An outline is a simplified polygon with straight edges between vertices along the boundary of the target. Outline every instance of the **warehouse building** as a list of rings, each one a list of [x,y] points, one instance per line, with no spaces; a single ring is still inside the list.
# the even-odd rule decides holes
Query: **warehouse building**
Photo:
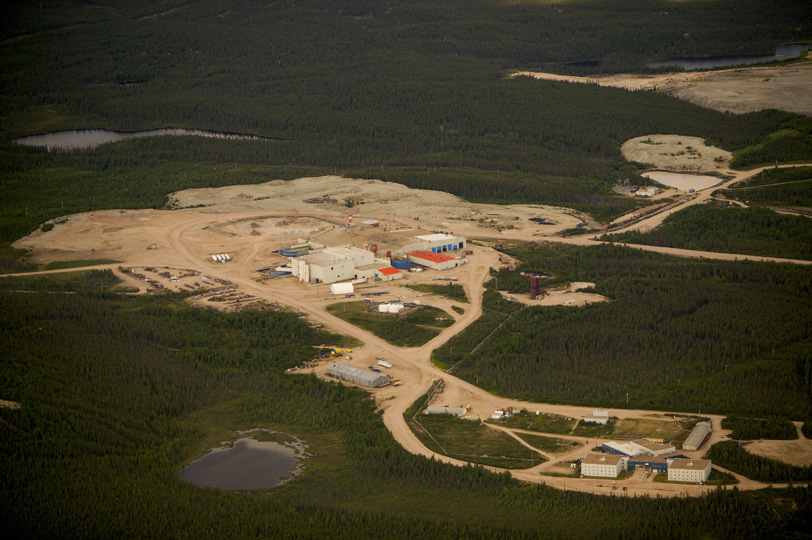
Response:
[[[652,471],[660,473],[666,473],[668,469],[668,460],[672,460],[678,458],[684,458],[684,455],[675,452],[673,453],[658,457],[654,457],[647,455],[642,455],[630,458],[629,459],[627,465],[628,469],[649,469]]]
[[[416,264],[437,270],[445,270],[457,267],[461,261],[453,257],[429,251],[415,251],[413,252],[409,252],[407,256],[409,261]]]
[[[298,277],[301,282],[331,284],[339,281],[355,279],[356,267],[374,264],[374,254],[366,250],[350,247],[329,247],[317,252],[290,260],[293,275]]]
[[[609,419],[609,415],[608,411],[597,409],[595,409],[592,415],[583,417],[583,421],[586,423],[592,423],[604,425],[608,423]]]
[[[390,378],[385,375],[339,363],[335,363],[327,369],[327,375],[342,380],[372,388],[376,388],[390,384]]]
[[[626,470],[627,467],[628,457],[619,455],[589,453],[583,459],[581,463],[581,474],[585,476],[617,478],[621,471]]]
[[[404,251],[429,251],[433,253],[442,253],[466,248],[466,239],[462,237],[458,237],[445,234],[430,234],[428,235],[419,235],[414,237],[415,241],[404,246]]]
[[[711,461],[699,459],[674,459],[668,461],[668,481],[702,483],[708,480],[711,470]]]
[[[706,422],[698,422],[692,431],[683,443],[682,448],[686,450],[698,450],[704,443],[710,435],[712,431],[711,423]]]
[[[375,275],[376,278],[382,281],[390,281],[403,278],[403,273],[399,270],[391,266],[385,266],[387,267],[380,268],[376,270]]]
[[[646,439],[638,439],[630,442],[630,446],[634,450],[636,454],[645,454],[657,457],[672,453],[676,451],[676,448],[672,445],[663,443],[653,442]]]
[[[424,414],[428,415],[431,414],[446,414],[454,416],[464,416],[468,411],[468,407],[454,407],[444,406],[430,405],[424,410]]]

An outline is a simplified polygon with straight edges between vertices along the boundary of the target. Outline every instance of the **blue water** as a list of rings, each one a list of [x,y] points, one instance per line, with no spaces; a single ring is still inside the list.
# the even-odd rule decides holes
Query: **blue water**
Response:
[[[645,66],[649,68],[672,67],[680,67],[687,71],[701,69],[708,69],[733,66],[758,64],[774,61],[791,59],[796,57],[805,51],[812,49],[812,44],[795,44],[778,47],[774,55],[762,56],[728,56],[697,58],[676,58],[665,61],[649,63]]]

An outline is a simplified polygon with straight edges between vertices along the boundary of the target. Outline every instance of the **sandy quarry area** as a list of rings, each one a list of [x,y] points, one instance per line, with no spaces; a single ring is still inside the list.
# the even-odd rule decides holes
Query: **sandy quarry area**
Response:
[[[812,462],[812,440],[805,437],[801,430],[802,422],[794,422],[799,438],[796,440],[763,440],[753,441],[746,446],[747,451],[751,453],[779,461],[785,462],[797,466],[809,466]]]
[[[335,227],[346,226],[351,213],[355,224],[370,218],[380,220],[382,229],[414,228],[429,231],[449,231],[465,237],[516,235],[524,237],[544,236],[588,222],[589,218],[579,219],[576,212],[557,207],[537,205],[512,205],[506,206],[469,203],[447,193],[425,190],[414,190],[398,184],[374,180],[359,180],[328,176],[212,189],[194,189],[171,194],[169,206],[175,210],[111,210],[72,215],[48,232],[37,231],[15,242],[14,247],[30,250],[34,261],[44,263],[61,260],[86,259],[111,259],[142,266],[177,266],[181,263],[169,248],[166,233],[188,223],[200,224],[184,230],[184,242],[204,266],[212,265],[211,255],[227,253],[234,259],[251,256],[258,268],[286,262],[283,258],[271,255],[270,251]],[[530,221],[531,217],[543,219],[545,224]]]
[[[706,145],[704,139],[696,137],[662,134],[656,134],[633,138],[623,143],[620,150],[627,160],[651,165],[655,167],[672,171],[709,171],[726,170],[728,162],[732,157],[731,153],[713,146]]]
[[[527,76],[547,80],[594,84],[631,90],[654,90],[708,108],[724,112],[745,113],[772,108],[812,116],[812,63],[803,62],[784,66],[740,68],[709,71],[680,72],[652,75],[624,74],[590,77],[565,76],[548,73],[526,71],[516,72],[511,76]],[[808,60],[812,53],[807,55]]]

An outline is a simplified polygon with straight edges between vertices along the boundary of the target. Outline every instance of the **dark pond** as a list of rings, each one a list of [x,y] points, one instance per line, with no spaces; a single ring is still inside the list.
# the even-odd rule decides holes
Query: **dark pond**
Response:
[[[266,138],[250,135],[244,135],[193,129],[171,128],[161,128],[152,130],[128,132],[113,131],[100,129],[84,130],[69,130],[19,138],[12,141],[22,145],[44,147],[49,151],[83,150],[94,148],[103,144],[134,138],[157,136],[174,136],[187,135],[236,140],[265,140],[270,141],[275,139]]]
[[[214,487],[231,490],[273,487],[298,474],[301,454],[301,445],[285,446],[275,442],[261,442],[251,438],[243,438],[235,441],[232,447],[214,449],[204,456],[194,461],[179,471],[179,475],[183,480],[201,487]]]
[[[795,44],[778,47],[774,55],[760,56],[728,56],[693,58],[678,58],[665,61],[649,63],[645,66],[651,68],[670,67],[680,67],[687,71],[701,69],[708,69],[733,66],[765,63],[774,61],[791,59],[812,48],[812,44]]]

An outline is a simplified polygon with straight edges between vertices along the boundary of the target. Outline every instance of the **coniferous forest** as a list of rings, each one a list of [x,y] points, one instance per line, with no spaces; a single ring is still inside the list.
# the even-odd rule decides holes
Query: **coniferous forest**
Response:
[[[701,536],[723,538],[793,537],[811,528],[812,493],[808,487],[744,493],[725,489],[699,498],[653,499],[597,496],[525,484],[480,468],[445,465],[406,453],[389,434],[365,393],[310,376],[287,376],[283,370],[312,356],[312,345],[339,338],[314,331],[292,314],[268,312],[222,314],[184,306],[180,297],[132,297],[110,293],[0,293],[5,350],[0,372],[4,397],[24,404],[20,409],[0,408],[0,484],[5,497],[0,513],[6,532],[16,537],[119,538],[325,537],[340,538],[592,538],[597,530],[610,537],[672,537]],[[265,427],[297,435],[310,446],[304,474],[277,488],[243,493],[198,488],[180,480],[177,470],[241,428]]]
[[[587,248],[554,244],[507,251],[523,262],[517,269],[496,271],[490,286],[513,293],[529,291],[529,279],[520,272],[545,272],[554,276],[549,285],[572,281],[595,282],[594,291],[609,300],[581,307],[524,307],[495,295],[485,296],[483,318],[435,352],[435,358],[452,367],[454,374],[497,394],[540,402],[574,403],[591,406],[752,415],[774,415],[803,420],[810,416],[812,399],[812,271],[805,265],[677,259],[649,252],[606,245]]]

